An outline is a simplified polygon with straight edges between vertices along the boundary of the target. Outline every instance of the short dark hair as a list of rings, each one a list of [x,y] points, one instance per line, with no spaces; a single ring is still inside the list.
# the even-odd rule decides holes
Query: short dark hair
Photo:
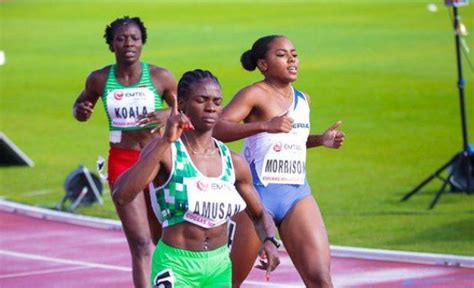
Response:
[[[122,18],[118,18],[116,19],[108,25],[107,25],[105,29],[105,33],[103,37],[105,38],[106,42],[109,46],[109,48],[113,53],[113,47],[112,45],[114,37],[115,32],[117,28],[123,25],[130,24],[134,24],[138,26],[141,32],[142,43],[145,44],[147,39],[147,33],[146,28],[143,23],[139,17],[133,17],[125,16]]]
[[[275,38],[286,37],[282,35],[271,35],[265,36],[260,38],[253,44],[251,49],[246,51],[242,54],[240,59],[242,66],[245,70],[252,71],[257,67],[257,60],[264,58],[268,50],[269,45]]]
[[[211,72],[207,70],[196,69],[194,70],[185,72],[182,76],[178,83],[177,90],[177,98],[182,101],[188,98],[190,92],[190,88],[192,84],[202,80],[209,79],[213,81],[220,86],[220,84],[218,80]]]

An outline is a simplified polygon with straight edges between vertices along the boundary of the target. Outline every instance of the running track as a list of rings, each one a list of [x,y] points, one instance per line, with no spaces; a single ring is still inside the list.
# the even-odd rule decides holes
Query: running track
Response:
[[[120,230],[103,229],[59,222],[3,211],[0,215],[0,287],[132,287],[130,263],[126,241]],[[429,265],[388,261],[356,259],[332,256],[332,274],[335,287],[474,287],[474,268],[454,267],[443,265]],[[264,281],[264,272],[254,269],[242,287],[304,287],[286,252],[281,252],[281,264],[273,274],[270,282]],[[470,261],[473,257],[464,257]]]

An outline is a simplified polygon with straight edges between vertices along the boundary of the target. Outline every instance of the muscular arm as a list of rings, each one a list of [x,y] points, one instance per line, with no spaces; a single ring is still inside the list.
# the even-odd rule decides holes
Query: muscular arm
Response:
[[[257,118],[256,113],[257,110],[265,109],[265,97],[267,96],[264,91],[255,84],[243,89],[237,93],[231,101],[224,109],[219,121],[214,129],[213,136],[222,141],[227,142],[239,140],[262,132],[274,133],[278,133],[282,132],[286,133],[291,130],[293,120],[286,115],[278,115],[268,120],[254,120]],[[271,112],[266,111],[269,115]],[[241,123],[243,121],[246,123]]]
[[[105,84],[106,76],[105,67],[104,69],[98,70],[91,73],[88,77],[85,84],[85,88],[80,94],[76,100],[73,105],[73,116],[79,121],[83,122],[88,120],[92,114],[95,106],[99,98],[102,93],[103,88]]]
[[[157,91],[165,101],[169,107],[172,107],[176,101],[177,89],[177,84],[175,79],[171,73],[165,69],[154,66],[150,66],[150,68],[153,84]],[[157,111],[146,114],[139,117],[139,124],[142,125],[156,124],[159,128],[164,125],[171,112],[171,108],[167,108],[165,109],[161,109]]]
[[[155,66],[150,66],[150,70],[152,78],[152,81],[156,89],[161,96],[165,101],[169,107],[172,107],[174,102],[176,101],[177,89],[177,84],[176,80],[172,74],[168,70]]]
[[[259,238],[263,241],[267,236],[276,236],[276,228],[272,219],[264,208],[259,196],[254,189],[250,170],[246,161],[239,155],[233,153],[232,156],[236,177],[236,181],[235,185],[237,190],[247,204],[247,212],[252,220],[254,221]]]
[[[170,72],[166,70],[161,68],[152,69],[152,76],[153,82],[155,86],[160,88],[160,94],[165,101],[169,107],[172,107],[177,98],[177,82],[173,76]]]
[[[235,185],[237,190],[246,203],[247,207],[246,210],[250,218],[254,222],[255,228],[259,237],[263,243],[263,250],[266,255],[268,263],[262,262],[260,268],[267,270],[267,275],[279,265],[279,261],[277,247],[269,241],[263,241],[268,237],[274,237],[276,234],[276,228],[273,220],[263,206],[258,195],[254,189],[249,167],[243,158],[239,155],[232,153],[232,157],[236,179]]]
[[[213,132],[213,136],[222,141],[227,142],[234,141],[248,137],[258,133],[266,131],[265,122],[240,123],[248,117],[256,105],[254,98],[252,99],[251,95],[252,89],[248,87],[238,92],[227,106],[223,110],[220,120],[214,128]]]

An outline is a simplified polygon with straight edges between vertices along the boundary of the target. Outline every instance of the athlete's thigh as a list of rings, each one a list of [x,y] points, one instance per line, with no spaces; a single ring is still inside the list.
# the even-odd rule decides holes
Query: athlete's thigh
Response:
[[[236,230],[231,252],[232,268],[232,281],[236,287],[243,282],[250,272],[254,264],[259,252],[261,246],[261,242],[257,234],[253,223],[246,212],[244,211],[234,217],[233,219],[236,223]]]
[[[145,196],[143,192],[137,195],[132,201],[122,206],[116,205],[116,209],[119,216],[123,225],[124,232],[128,238],[135,239],[149,240],[151,236],[150,234],[149,223],[146,211],[147,207],[146,208]]]
[[[300,274],[304,277],[311,273],[328,273],[330,268],[330,257],[329,244],[326,230],[318,205],[312,196],[307,196],[294,205],[285,217],[281,224],[279,232],[282,240],[288,253]]]

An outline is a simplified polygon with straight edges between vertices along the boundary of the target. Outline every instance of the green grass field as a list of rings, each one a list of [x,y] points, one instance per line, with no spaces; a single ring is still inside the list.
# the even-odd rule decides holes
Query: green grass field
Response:
[[[338,151],[321,148],[308,152],[308,177],[324,216],[332,244],[362,247],[474,255],[474,195],[445,193],[434,210],[426,209],[441,183],[436,180],[407,202],[401,203],[400,198],[462,149],[462,141],[454,41],[448,9],[439,1],[208,1],[201,3],[189,1],[0,1],[0,49],[6,52],[6,64],[0,67],[0,129],[36,162],[34,168],[14,167],[0,168],[0,196],[6,199],[46,207],[54,207],[64,195],[63,184],[67,175],[82,163],[93,169],[98,155],[107,156],[108,134],[103,108],[100,104],[89,122],[79,123],[72,118],[71,108],[89,72],[115,61],[102,37],[106,24],[123,15],[140,16],[148,27],[149,39],[141,56],[144,61],[168,68],[178,79],[184,71],[195,68],[210,69],[220,78],[226,101],[243,86],[261,78],[257,73],[248,73],[240,67],[239,57],[258,37],[269,34],[285,34],[292,40],[298,50],[301,63],[296,87],[312,96],[312,131],[318,133],[339,119],[343,121],[342,130],[347,134],[345,146]],[[468,62],[464,60],[466,104],[470,142],[474,143],[474,76]],[[117,218],[109,195],[104,195],[105,205],[79,208],[76,212],[103,217]],[[464,40],[474,50],[474,4],[459,9],[464,23],[471,32]],[[426,10],[429,2],[437,3],[439,9],[436,13]],[[232,147],[239,150],[242,143],[232,143]],[[474,55],[471,50],[470,59],[474,64]]]

